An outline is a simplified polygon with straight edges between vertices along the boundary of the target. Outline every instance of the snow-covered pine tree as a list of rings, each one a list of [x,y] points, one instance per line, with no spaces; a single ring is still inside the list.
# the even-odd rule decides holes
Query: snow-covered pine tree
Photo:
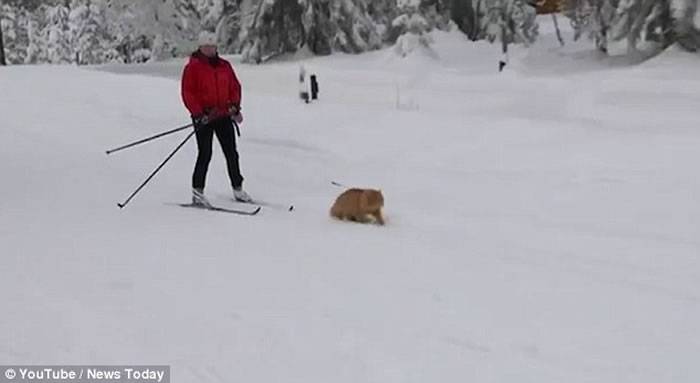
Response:
[[[332,45],[331,41],[334,33],[331,18],[330,5],[329,1],[300,0],[300,2],[304,10],[302,17],[302,21],[305,39],[304,43],[312,53],[319,55],[327,55],[332,53]]]
[[[72,50],[71,46],[69,16],[70,11],[67,5],[63,3],[59,3],[55,5],[49,5],[45,8],[47,24],[42,32],[42,36],[44,37],[46,42],[47,58],[50,63],[55,64],[68,63],[72,61]]]
[[[110,60],[126,63],[130,63],[134,62],[135,41],[138,34],[135,27],[136,12],[135,7],[131,4],[116,3],[112,0],[108,0],[105,18],[108,20],[107,29],[107,33],[111,40],[111,47],[114,56]]]
[[[222,0],[221,13],[213,29],[219,38],[219,51],[225,53],[235,53],[240,52],[241,44],[241,38],[242,20],[246,10],[242,0]]]
[[[672,24],[670,6],[670,0],[620,0],[611,23],[610,32],[610,37],[614,40],[619,40],[626,39],[628,48],[631,52],[636,50],[638,41],[658,38],[665,42],[670,42],[671,38]]]
[[[535,41],[538,33],[538,26],[536,20],[536,10],[527,0],[491,0],[486,7],[485,12],[485,16],[482,22],[482,28],[487,39],[491,42],[499,41],[502,45],[503,53],[507,55],[508,49],[508,45],[520,43],[527,45]]]
[[[166,40],[176,44],[180,42],[189,48],[182,47],[185,51],[189,51],[192,46],[192,43],[201,30],[207,30],[212,31],[216,29],[223,15],[224,9],[224,0],[167,0],[172,3],[171,8],[169,26],[159,34],[159,39]]]
[[[333,51],[340,51],[348,53],[358,53],[382,47],[382,38],[392,15],[387,15],[387,8],[394,9],[395,7],[387,7],[386,0],[255,0],[255,11],[250,19],[243,18],[242,39],[244,43],[242,48],[244,60],[251,62],[261,62],[280,54],[293,52],[306,45],[314,54],[328,54]]]
[[[281,54],[294,52],[303,45],[303,29],[302,20],[303,6],[296,0],[258,0],[257,7],[250,24],[245,27],[244,34],[244,41],[242,49],[243,61],[260,63]]]
[[[24,64],[31,64],[44,63],[48,62],[48,54],[47,43],[48,43],[44,37],[46,26],[46,6],[43,5],[32,12],[27,12],[26,27],[27,42],[26,51],[26,56],[24,60]]]
[[[564,15],[568,17],[574,30],[574,40],[578,40],[582,36],[586,34],[595,42],[596,46],[601,52],[608,52],[609,32],[615,16],[616,5],[609,0],[565,0],[562,7]]]
[[[27,54],[27,47],[29,43],[29,39],[27,31],[29,19],[29,14],[26,9],[11,2],[3,2],[0,6],[0,23],[2,24],[3,34],[5,58],[7,64],[24,64]]]
[[[690,50],[700,49],[700,33],[694,23],[698,4],[697,0],[566,0],[564,4],[564,14],[570,18],[575,32],[575,39],[586,33],[596,41],[596,45],[600,50],[607,52],[609,40],[626,40],[629,51],[635,51],[639,41],[651,41],[660,43],[662,48],[676,42]]]
[[[199,30],[198,13],[191,14],[183,11],[183,7],[178,6],[184,3],[190,4],[192,1],[180,0],[164,0],[156,4],[152,4],[151,7],[152,12],[151,16],[155,22],[151,27],[146,29],[146,34],[151,42],[151,49],[149,61],[161,60],[182,55],[191,50],[192,43],[196,37]]]
[[[673,29],[675,38],[679,45],[689,51],[696,51],[700,50],[700,32],[695,22],[697,18],[699,4],[697,0],[674,0],[672,4],[673,8],[672,13],[675,20]]]
[[[26,10],[32,12],[38,8],[43,5],[53,5],[66,0],[3,0],[2,3],[7,5],[11,5],[23,10]]]
[[[459,29],[468,36],[470,40],[475,41],[483,38],[482,29],[482,24],[481,19],[485,16],[486,6],[489,0],[453,0],[447,4],[447,12],[449,13],[451,20],[455,22]]]
[[[200,14],[192,1],[180,0],[141,1],[135,0],[107,0],[109,26],[109,34],[117,40],[114,45],[123,60],[127,62],[140,62],[163,59],[187,54],[192,50],[196,37],[200,30]]]
[[[159,37],[155,42],[155,46],[159,45],[161,40],[170,48],[170,54],[180,55],[190,53],[195,47],[194,41],[201,31],[205,30],[215,32],[219,40],[219,52],[224,53],[232,53],[241,51],[242,40],[247,36],[242,29],[246,19],[250,19],[254,9],[257,10],[259,5],[270,2],[270,0],[163,0],[164,5],[160,7],[161,23],[162,28],[158,32]],[[292,0],[280,5],[283,11],[290,9],[288,5],[298,0]]]
[[[108,21],[108,33],[111,38],[116,60],[127,63],[141,63],[150,60],[153,56],[153,44],[155,37],[164,27],[158,24],[158,9],[162,2],[137,2],[133,0],[107,0],[106,17]]]
[[[425,19],[428,24],[429,30],[435,29],[448,30],[450,22],[450,8],[451,0],[420,0],[418,9],[420,13]]]
[[[94,64],[103,63],[115,59],[118,54],[114,51],[108,34],[104,0],[73,0],[71,4],[70,20],[71,36],[73,50],[75,58],[77,64]]]
[[[299,0],[304,9],[302,21],[304,29],[305,42],[311,52],[318,54],[330,54],[333,50],[349,53],[358,53],[381,47],[383,42],[394,43],[398,37],[398,34],[392,34],[391,24],[398,14],[396,0]]]
[[[16,24],[17,22],[17,10],[12,6],[8,4],[2,4],[0,7],[0,65],[7,65],[8,62],[13,64],[12,55],[15,54],[13,48],[13,43],[16,38],[17,28]],[[7,50],[7,56],[6,53],[6,48]]]
[[[658,4],[659,8],[653,10],[654,14],[651,20],[646,23],[645,32],[645,39],[649,41],[654,41],[663,44],[663,46],[667,46],[671,44],[674,38],[673,28],[674,24],[672,8],[672,0],[662,0]]]
[[[5,66],[7,65],[7,63],[5,55],[4,38],[3,33],[4,26],[3,25],[3,11],[0,6],[0,65]]]
[[[226,10],[231,10],[224,0],[193,0],[189,2],[196,11],[194,14],[195,17],[190,19],[199,21],[199,27],[209,30],[215,30],[217,27]],[[190,26],[190,28],[194,28],[198,26]]]
[[[396,0],[377,0],[368,2],[367,7],[367,13],[375,27],[376,32],[381,38],[383,43],[394,44],[399,35],[391,33],[393,29],[391,25],[394,20],[400,13]],[[421,6],[420,10],[422,13],[423,9]]]
[[[420,47],[428,49],[433,41],[428,34],[429,30],[428,22],[419,12],[420,0],[397,0],[397,5],[401,14],[393,20],[392,25],[398,32],[398,37],[394,46],[394,52],[401,57],[406,57]]]
[[[334,50],[341,51],[347,53],[359,53],[380,48],[382,45],[382,39],[381,32],[383,32],[386,26],[377,27],[377,24],[370,14],[368,4],[372,2],[371,0],[333,0],[331,3],[331,9],[330,18],[334,33],[331,44]]]

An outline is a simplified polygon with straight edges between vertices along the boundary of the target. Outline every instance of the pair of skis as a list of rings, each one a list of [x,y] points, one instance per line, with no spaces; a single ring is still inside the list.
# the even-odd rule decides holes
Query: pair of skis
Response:
[[[243,204],[251,205],[251,209],[235,209],[216,206],[207,206],[190,203],[178,203],[177,205],[182,207],[195,208],[204,210],[248,216],[253,216],[258,214],[262,209],[262,207],[268,207],[280,210],[286,210],[290,212],[294,210],[294,206],[290,205],[288,206],[260,201],[245,202],[235,201],[235,202]]]

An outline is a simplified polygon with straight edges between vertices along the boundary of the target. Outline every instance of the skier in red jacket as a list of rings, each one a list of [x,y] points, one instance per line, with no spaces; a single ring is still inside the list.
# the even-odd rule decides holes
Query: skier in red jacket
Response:
[[[204,31],[198,38],[198,50],[193,53],[183,71],[181,91],[184,104],[190,112],[195,126],[198,149],[198,155],[192,179],[193,204],[211,207],[204,194],[206,176],[212,153],[213,136],[215,133],[226,157],[228,172],[235,199],[242,202],[252,202],[251,198],[242,188],[243,178],[241,174],[232,119],[240,124],[243,119],[241,112],[241,86],[230,63],[218,56],[216,35]]]

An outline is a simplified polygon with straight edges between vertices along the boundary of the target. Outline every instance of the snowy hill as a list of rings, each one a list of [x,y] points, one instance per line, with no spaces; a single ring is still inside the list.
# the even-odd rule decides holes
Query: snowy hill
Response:
[[[700,69],[696,56],[674,51],[638,67],[563,71],[556,60],[533,60],[536,51],[515,52],[512,65],[501,75],[495,73],[498,50],[483,44],[457,54],[455,35],[437,39],[435,48],[441,60],[417,58],[401,61],[387,59],[385,51],[367,55],[314,58],[304,64],[321,79],[321,101],[305,106],[296,99],[298,62],[283,62],[262,66],[236,65],[244,87],[244,121],[240,149],[247,190],[262,200],[296,205],[295,213],[266,208],[254,218],[179,209],[165,203],[187,201],[196,148],[191,141],[124,212],[115,207],[184,137],[171,137],[107,157],[105,149],[187,123],[177,80],[183,62],[101,69],[142,72],[134,76],[65,66],[0,67],[0,171],[5,181],[0,206],[0,359],[7,363],[172,364],[173,382],[689,382],[698,382],[700,343],[700,203],[698,105],[700,97]],[[387,227],[376,227],[334,222],[327,212],[339,190],[330,181],[382,188],[386,197]],[[221,152],[216,144],[206,192],[222,205],[229,195]],[[557,57],[550,45],[532,49]]]

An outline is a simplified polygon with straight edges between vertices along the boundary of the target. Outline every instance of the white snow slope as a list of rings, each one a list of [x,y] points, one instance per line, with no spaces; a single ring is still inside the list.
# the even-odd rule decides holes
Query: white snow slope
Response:
[[[50,66],[0,68],[0,174],[3,180],[0,208],[0,362],[11,363],[119,364],[171,364],[174,382],[203,383],[262,382],[534,382],[698,382],[700,378],[700,125],[700,68],[697,57],[674,51],[634,68],[610,68],[584,54],[576,56],[556,48],[552,39],[514,57],[505,73],[496,74],[497,47],[468,44],[458,35],[437,36],[434,48],[441,58],[387,59],[385,53],[310,59],[306,67],[320,76],[321,101],[307,106],[296,99],[298,62],[257,66],[235,65],[244,85],[245,120],[239,145],[247,189],[260,200],[296,205],[294,213],[267,208],[254,218],[177,208],[164,203],[188,201],[195,142],[190,142],[124,211],[116,207],[183,138],[184,133],[106,157],[104,150],[186,123],[177,78],[183,62],[109,69],[148,72],[159,77]],[[330,181],[381,188],[386,195],[387,227],[335,222],[326,212],[339,191]],[[205,191],[223,206],[230,192],[217,143]],[[397,84],[403,101],[414,108],[396,108]]]

